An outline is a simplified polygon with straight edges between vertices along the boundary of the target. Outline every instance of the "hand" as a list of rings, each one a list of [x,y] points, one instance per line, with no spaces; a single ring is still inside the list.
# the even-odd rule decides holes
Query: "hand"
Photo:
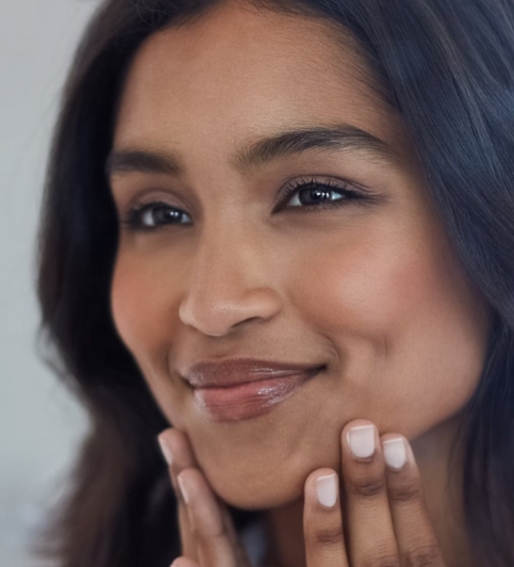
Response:
[[[191,446],[185,434],[173,427],[159,434],[159,440],[167,461],[171,481],[178,503],[178,513],[182,555],[173,562],[173,567],[251,567],[251,563],[234,527],[232,518],[225,504],[216,496],[195,460]],[[165,439],[164,447],[161,439]]]
[[[344,427],[341,436],[342,458],[342,481],[346,498],[343,513],[339,491],[340,479],[336,471],[328,468],[316,469],[307,478],[304,487],[304,515],[303,519],[306,560],[308,567],[359,567],[366,565],[381,567],[445,567],[442,555],[424,505],[419,474],[410,445],[404,437],[398,434],[387,434],[380,436],[375,426],[369,420],[354,420]],[[172,428],[162,433],[171,444],[176,458],[170,468],[171,479],[179,501],[179,518],[183,555],[173,563],[173,567],[249,567],[250,563],[238,538],[227,509],[214,493],[194,460],[193,454],[184,434]],[[188,493],[187,507],[178,489],[177,476]],[[357,456],[352,453],[349,440],[355,448]]]
[[[411,448],[406,438],[398,434],[387,434],[380,436],[376,427],[369,420],[354,420],[344,427],[341,434],[342,456],[342,477],[345,491],[344,522],[338,491],[339,480],[336,472],[331,469],[319,469],[310,474],[305,482],[304,531],[307,563],[308,567],[358,567],[365,566],[388,567],[444,567],[444,562],[423,501],[420,477]],[[350,441],[357,455],[352,453]]]

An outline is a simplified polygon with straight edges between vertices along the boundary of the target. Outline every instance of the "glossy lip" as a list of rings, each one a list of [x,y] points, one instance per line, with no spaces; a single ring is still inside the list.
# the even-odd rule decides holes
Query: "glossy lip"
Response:
[[[193,401],[198,411],[215,421],[235,421],[253,418],[268,413],[272,408],[292,395],[308,380],[319,373],[326,365],[318,365],[290,363],[248,358],[236,358],[213,361],[202,361],[191,366],[183,376],[193,389]]]
[[[202,361],[191,366],[183,375],[184,379],[194,388],[224,387],[225,388],[262,380],[279,378],[308,373],[322,369],[326,365],[312,365],[280,362],[247,358],[239,358],[214,361]]]

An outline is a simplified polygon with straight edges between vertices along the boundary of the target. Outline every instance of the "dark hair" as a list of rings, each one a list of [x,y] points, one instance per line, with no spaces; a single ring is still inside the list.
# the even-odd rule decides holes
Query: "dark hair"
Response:
[[[66,87],[50,158],[40,232],[38,295],[42,311],[41,337],[46,359],[88,410],[92,427],[82,446],[65,499],[59,503],[50,528],[41,534],[39,553],[58,558],[60,567],[168,567],[172,559],[180,554],[174,499],[156,436],[169,425],[152,396],[134,360],[118,336],[110,312],[110,286],[118,236],[117,218],[104,167],[111,147],[116,108],[126,72],[137,49],[150,34],[166,26],[183,24],[219,3],[215,0],[106,0],[92,19],[77,51]],[[256,7],[319,18],[353,35],[372,69],[383,98],[400,113],[410,133],[433,198],[450,237],[469,276],[491,306],[494,318],[480,383],[465,410],[458,441],[464,452],[463,494],[467,526],[476,557],[483,567],[514,566],[514,369],[514,0],[251,0]],[[250,512],[232,510],[238,527],[254,519]]]

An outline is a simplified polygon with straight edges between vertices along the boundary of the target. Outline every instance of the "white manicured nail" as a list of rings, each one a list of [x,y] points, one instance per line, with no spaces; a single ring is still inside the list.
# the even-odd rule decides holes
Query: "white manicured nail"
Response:
[[[365,425],[361,426],[357,426],[350,429],[347,434],[348,443],[354,456],[358,458],[366,458],[372,456],[375,450],[375,433],[373,425]]]
[[[329,508],[333,507],[337,503],[338,483],[337,475],[335,473],[319,477],[315,481],[315,486],[318,502],[322,505]]]
[[[395,438],[383,442],[383,452],[385,460],[387,465],[395,469],[401,469],[407,460],[407,456],[405,444],[403,438]]]
[[[189,503],[189,499],[187,491],[187,487],[186,484],[180,474],[177,478],[178,483],[180,491],[182,495],[184,501],[187,505]]]
[[[164,439],[159,436],[158,439],[159,444],[164,457],[167,463],[171,466],[173,462],[173,456],[170,448],[167,444]]]

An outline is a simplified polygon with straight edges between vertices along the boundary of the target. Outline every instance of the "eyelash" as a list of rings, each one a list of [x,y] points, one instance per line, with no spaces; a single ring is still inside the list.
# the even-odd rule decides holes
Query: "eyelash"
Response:
[[[295,210],[300,213],[314,213],[343,206],[351,202],[360,201],[371,198],[366,196],[360,192],[349,189],[347,185],[343,183],[340,185],[331,181],[325,182],[320,182],[313,178],[303,178],[292,182],[290,186],[285,189],[281,203],[288,202],[293,195],[307,189],[331,193],[335,192],[340,193],[343,197],[334,201],[323,201],[319,203],[307,205],[298,205],[290,207],[285,207],[286,210]],[[184,213],[161,200],[134,206],[128,213],[125,218],[121,219],[121,224],[126,226],[129,230],[138,231],[154,231],[163,226],[170,225],[191,224],[176,222],[158,224],[154,226],[147,226],[143,224],[142,219],[143,215],[148,211],[163,209],[167,208],[179,213]]]

